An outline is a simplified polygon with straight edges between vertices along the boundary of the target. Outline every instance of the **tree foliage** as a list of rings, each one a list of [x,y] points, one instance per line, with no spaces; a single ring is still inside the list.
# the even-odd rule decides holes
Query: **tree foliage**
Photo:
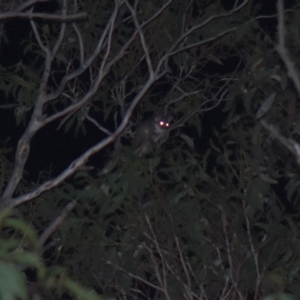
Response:
[[[300,81],[297,70],[299,42],[297,31],[300,9],[298,4],[290,3],[284,9],[282,1],[278,0],[275,14],[271,15],[253,1],[235,1],[229,8],[218,1],[122,1],[71,1],[63,0],[50,4],[44,1],[27,1],[18,6],[9,1],[1,3],[1,48],[6,49],[5,43],[16,43],[10,32],[14,25],[26,24],[20,34],[21,57],[2,52],[0,90],[2,94],[1,111],[11,117],[5,126],[8,133],[3,133],[0,161],[1,212],[0,221],[0,299],[27,299],[31,297],[55,299],[137,299],[284,299],[299,298],[299,219],[298,215],[300,162],[298,100]],[[162,147],[145,156],[137,156],[131,144],[134,132],[144,118],[160,110],[170,111],[174,121],[169,139]],[[15,135],[10,127],[23,132]],[[49,149],[46,155],[37,149]],[[33,286],[38,288],[32,297]]]

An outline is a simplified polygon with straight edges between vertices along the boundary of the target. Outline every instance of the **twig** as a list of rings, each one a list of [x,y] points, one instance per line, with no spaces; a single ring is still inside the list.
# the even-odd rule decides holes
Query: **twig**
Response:
[[[293,62],[290,58],[288,51],[285,46],[285,32],[284,15],[284,11],[283,0],[279,0],[277,1],[278,23],[278,44],[276,48],[280,56],[283,61],[288,72],[288,75],[294,83],[296,89],[298,93],[298,97],[300,97],[300,79],[298,71],[297,71]]]
[[[52,222],[46,229],[42,234],[39,239],[36,246],[36,250],[40,255],[43,250],[43,248],[44,244],[49,237],[54,233],[65,220],[69,214],[74,208],[76,204],[76,203],[75,199],[74,201],[68,203],[64,208],[61,214],[52,221]]]
[[[82,19],[86,19],[89,15],[86,13],[81,13],[70,15],[64,15],[66,16],[61,15],[42,13],[34,13],[30,12],[26,13],[20,12],[6,12],[8,13],[4,13],[0,14],[0,20],[3,20],[13,18],[37,19],[46,19],[55,21],[68,22],[74,21]]]

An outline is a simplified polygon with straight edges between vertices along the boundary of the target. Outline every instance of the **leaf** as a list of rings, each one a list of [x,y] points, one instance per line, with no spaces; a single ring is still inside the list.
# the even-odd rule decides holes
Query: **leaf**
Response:
[[[3,300],[15,300],[17,296],[17,298],[23,300],[27,300],[28,298],[26,284],[26,279],[25,275],[18,270],[17,267],[11,264],[0,261],[0,299]]]
[[[296,299],[291,296],[292,295],[282,294],[276,294],[274,295],[270,295],[262,299],[263,300],[294,300]]]
[[[64,129],[65,133],[67,133],[73,125],[76,118],[76,116],[73,116],[66,124]]]
[[[30,239],[32,243],[35,243],[37,240],[36,232],[33,230],[31,226],[20,220],[15,218],[8,218],[10,219],[6,219],[4,223],[4,226],[8,227],[13,228],[23,233],[26,237]]]
[[[35,267],[39,269],[41,272],[42,268],[41,267],[42,265],[39,258],[36,254],[28,252],[21,253],[15,252],[10,256],[8,257],[19,263],[23,266],[23,265],[27,267]]]
[[[287,198],[291,203],[293,199],[292,198],[295,192],[296,192],[300,185],[300,180],[290,180],[287,184],[285,188],[287,191]]]
[[[16,107],[17,104],[3,104],[5,105],[0,105],[0,108],[6,109],[10,109]]]
[[[157,156],[158,157],[155,157],[149,160],[149,171],[151,175],[155,169],[159,164],[161,160],[161,157]]]
[[[23,51],[24,55],[25,54],[29,51],[32,51],[33,46],[30,42],[27,46],[26,45]]]
[[[33,68],[26,66],[26,67],[24,66],[23,68],[26,75],[33,83],[36,82],[38,82],[40,80],[40,76],[39,75]]]
[[[286,216],[285,218],[287,222],[288,223],[294,238],[296,238],[298,236],[298,232],[297,227],[295,223],[290,217]]]
[[[76,298],[84,300],[104,300],[104,298],[99,296],[93,291],[87,290],[82,287],[77,283],[73,281],[70,279],[64,279],[63,284],[72,292],[77,296]]]
[[[59,61],[61,61],[65,63],[66,64],[68,64],[68,59],[65,57],[66,56],[61,53],[57,53],[56,55],[56,59]]]
[[[34,90],[35,86],[34,83],[33,83],[29,81],[29,82],[21,77],[13,74],[8,76],[8,81],[11,81],[14,85],[16,88],[20,86],[27,89],[32,90]]]
[[[180,137],[188,144],[191,149],[194,149],[194,143],[192,139],[188,136],[184,134],[181,134]]]
[[[269,97],[268,96],[258,110],[256,116],[257,119],[259,119],[265,115],[271,107],[273,103],[276,93],[272,93]]]
[[[49,25],[47,24],[43,26],[42,29],[43,33],[47,35],[49,35],[50,34],[49,29]]]
[[[264,182],[258,178],[255,178],[249,183],[246,194],[247,200],[250,205],[254,210],[258,209],[262,211],[263,209],[263,200],[264,196],[268,195],[268,185]]]
[[[184,189],[182,190],[176,194],[173,198],[174,203],[177,204],[179,200],[185,196],[188,192],[188,189]]]
[[[266,174],[260,173],[259,176],[259,178],[268,183],[275,184],[279,183],[278,182],[277,180],[273,179]]]

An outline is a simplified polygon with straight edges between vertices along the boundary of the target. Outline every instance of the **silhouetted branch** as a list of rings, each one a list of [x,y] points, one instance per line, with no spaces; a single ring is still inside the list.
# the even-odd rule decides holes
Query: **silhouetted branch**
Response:
[[[296,70],[294,62],[291,59],[288,51],[285,45],[285,32],[284,13],[284,9],[283,0],[279,0],[277,1],[278,23],[278,44],[276,48],[280,56],[284,63],[288,73],[288,75],[294,83],[296,89],[298,93],[299,98],[300,96],[300,79],[298,70]]]

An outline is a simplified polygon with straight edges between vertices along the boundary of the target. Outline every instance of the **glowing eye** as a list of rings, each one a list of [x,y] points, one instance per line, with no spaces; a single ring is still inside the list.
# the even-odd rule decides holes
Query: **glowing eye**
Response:
[[[167,128],[171,125],[169,123],[162,120],[160,121],[159,122],[160,127],[164,127]]]

